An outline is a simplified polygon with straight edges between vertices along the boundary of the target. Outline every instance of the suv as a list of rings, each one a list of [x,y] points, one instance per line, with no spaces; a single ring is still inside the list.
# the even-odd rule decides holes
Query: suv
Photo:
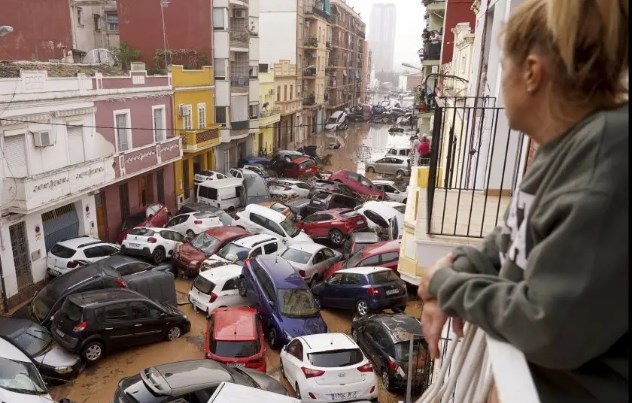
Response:
[[[341,170],[331,174],[329,180],[341,182],[349,187],[354,193],[374,199],[383,200],[385,199],[385,193],[377,188],[370,180],[362,175],[351,171]]]
[[[47,263],[48,273],[54,277],[64,274],[78,267],[101,260],[118,252],[120,246],[113,244],[107,243],[91,237],[85,236],[59,242],[53,246],[47,255]]]
[[[137,214],[126,217],[122,224],[121,230],[117,237],[116,243],[121,244],[130,230],[137,227],[163,227],[170,218],[171,214],[167,207],[161,204],[157,203],[148,206],[141,212]]]
[[[105,353],[116,349],[163,339],[174,340],[190,331],[191,325],[186,315],[175,308],[165,304],[159,304],[134,291],[126,289],[112,289],[91,291],[70,295],[59,310],[53,317],[51,328],[52,335],[58,343],[68,350],[78,353],[89,363],[97,362]]]
[[[358,199],[348,196],[342,194],[325,192],[317,192],[312,198],[307,208],[309,214],[319,211],[341,208],[353,209],[362,204]]]
[[[277,164],[277,171],[280,176],[284,176],[290,178],[297,178],[305,176],[318,176],[317,164],[312,158],[308,157],[300,157],[294,159],[291,161],[286,161],[281,164]]]
[[[125,254],[142,256],[147,258],[151,258],[154,263],[159,264],[165,260],[171,258],[177,246],[184,242],[185,238],[180,232],[171,229],[165,228],[138,227],[131,230],[126,236],[121,245],[121,252]]]
[[[342,269],[360,267],[377,267],[377,266],[389,268],[397,273],[401,244],[401,240],[396,240],[392,241],[385,241],[376,243],[365,247],[354,254],[346,261],[338,262],[328,269],[324,275],[324,279],[328,278],[334,273]]]

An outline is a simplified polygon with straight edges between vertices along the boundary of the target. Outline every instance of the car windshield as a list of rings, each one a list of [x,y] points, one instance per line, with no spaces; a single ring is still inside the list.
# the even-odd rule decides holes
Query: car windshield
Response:
[[[405,214],[406,206],[407,205],[398,205],[396,206],[392,206],[394,209],[400,213]]]
[[[194,279],[193,287],[199,291],[204,294],[210,295],[214,289],[216,285],[212,282],[201,276],[197,276],[195,280]]]
[[[32,312],[40,322],[43,321],[56,302],[56,298],[53,294],[53,287],[52,283],[46,287],[41,290],[34,298],[32,302]]]
[[[28,355],[32,357],[38,356],[50,346],[52,342],[51,334],[44,328],[40,328],[39,326],[33,326],[28,328],[22,333],[13,339],[13,342],[21,348]]]
[[[392,270],[383,270],[378,272],[369,274],[370,283],[375,285],[384,284],[400,280],[398,277]]]
[[[301,264],[307,264],[310,259],[312,255],[310,253],[293,248],[289,248],[279,256],[289,261]]]
[[[328,123],[333,124],[337,123],[337,117],[333,116],[329,118]]]
[[[396,360],[401,361],[408,361],[409,357],[410,341],[402,341],[404,342],[399,342],[395,344],[395,356]],[[419,355],[420,349],[420,345],[423,344],[419,342],[415,342],[413,346],[413,356],[415,357]]]
[[[245,341],[218,341],[211,338],[210,343],[210,349],[213,354],[223,357],[249,357],[257,354],[260,350],[260,345],[259,340]]]
[[[206,254],[206,255],[210,255],[215,249],[219,245],[220,241],[216,238],[203,232],[191,240],[190,243],[191,246]]]
[[[76,251],[70,248],[63,246],[59,244],[55,244],[57,245],[54,245],[50,252],[54,255],[61,258],[70,258],[74,255]]]
[[[349,268],[358,267],[362,260],[364,260],[364,257],[362,253],[362,250],[359,250],[347,260],[344,265],[344,268]]]
[[[134,228],[128,233],[131,235],[149,237],[154,235],[156,233],[152,230],[147,228]]]
[[[336,367],[343,367],[357,364],[364,360],[363,354],[360,349],[347,349],[345,350],[335,350],[308,354],[308,359],[312,365],[319,367],[331,368]]]
[[[246,176],[244,179],[244,183],[246,190],[247,197],[270,196],[264,179],[258,176]]]
[[[74,323],[81,321],[82,316],[83,312],[81,307],[72,302],[70,299],[66,299],[63,304],[61,310],[62,313],[65,318]]]
[[[288,218],[285,218],[280,224],[286,233],[291,237],[295,237],[301,232],[299,228],[297,228],[292,220]]]
[[[306,289],[283,289],[279,291],[280,311],[283,316],[290,317],[312,317],[317,315],[319,311],[314,298],[310,291]]]
[[[234,258],[232,257],[237,257],[238,261],[243,261],[248,256],[249,250],[248,248],[241,246],[231,242],[219,250],[217,254],[220,257],[227,260],[233,260],[228,257]]]
[[[27,394],[46,394],[47,390],[39,374],[37,369],[33,363],[7,359],[8,358],[0,357],[0,387],[13,392]]]

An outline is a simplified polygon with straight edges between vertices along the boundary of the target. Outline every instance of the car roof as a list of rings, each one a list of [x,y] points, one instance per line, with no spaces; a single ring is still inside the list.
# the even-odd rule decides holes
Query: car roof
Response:
[[[73,238],[58,242],[59,245],[76,250],[90,245],[104,243],[103,241],[87,236]]]
[[[215,267],[211,270],[205,270],[200,272],[199,275],[207,280],[215,283],[237,277],[241,274],[242,266],[237,265],[233,264],[227,264],[221,266]]]
[[[366,243],[370,242],[375,243],[379,242],[380,238],[379,238],[377,233],[373,232],[355,232],[350,235],[352,241],[358,243]]]
[[[68,297],[74,304],[84,307],[90,305],[99,305],[103,303],[107,303],[117,301],[140,300],[147,300],[146,297],[130,289],[124,288],[110,288],[112,289],[107,289],[88,291],[72,294]]]
[[[312,159],[309,157],[302,157],[304,156],[296,158],[291,161],[292,164],[300,164]]]
[[[288,245],[288,248],[302,251],[307,252],[313,254],[320,250],[327,247],[324,246],[315,242],[298,242],[290,245]]]
[[[56,299],[60,296],[65,294],[71,289],[80,284],[83,284],[95,278],[99,278],[106,275],[111,276],[116,276],[116,278],[121,278],[120,274],[107,265],[107,261],[109,261],[115,257],[120,257],[123,255],[114,255],[101,260],[95,263],[84,266],[79,269],[71,271],[63,275],[56,278],[45,286],[41,291]]]
[[[260,255],[255,258],[255,260],[268,274],[274,282],[277,289],[286,289],[307,288],[306,284],[302,277],[297,274],[293,266],[286,260],[275,255]]]
[[[158,394],[177,396],[207,388],[218,384],[224,381],[229,382],[233,382],[233,378],[224,365],[218,362],[207,359],[167,363],[160,365],[141,371],[141,376],[145,384]]]
[[[299,337],[301,340],[308,348],[307,352],[317,352],[348,349],[359,349],[358,345],[347,335],[343,333],[325,333],[321,334],[313,334]]]
[[[369,255],[386,253],[391,252],[400,252],[401,240],[394,240],[390,241],[377,242],[376,244],[367,246],[362,251],[364,257]]]
[[[97,264],[103,266],[112,268],[116,268],[130,263],[131,262],[140,262],[142,261],[134,257],[120,254],[115,254],[98,261]]]
[[[351,268],[343,269],[336,272],[339,273],[346,273],[357,274],[368,275],[374,273],[385,271],[391,271],[391,269],[383,267],[358,267],[356,268]]]
[[[224,341],[241,341],[256,340],[258,336],[256,317],[257,312],[254,308],[248,307],[231,307],[229,308],[219,308],[214,311],[213,335],[214,339]]]
[[[335,208],[333,209],[324,210],[320,211],[314,213],[317,214],[332,214],[338,216],[339,216],[344,213],[356,211],[354,209],[348,208]]]
[[[209,229],[205,233],[218,239],[222,241],[230,240],[236,238],[248,235],[251,233],[240,227],[234,226],[226,226],[224,227],[217,227]]]
[[[374,179],[376,180],[372,180],[373,183],[377,185],[389,185],[393,186],[394,185],[394,181],[390,180]]]
[[[286,220],[286,216],[279,212],[273,210],[269,208],[255,204],[248,204],[243,212],[254,213],[264,215],[268,218],[274,219],[280,221]]]
[[[0,357],[16,361],[32,363],[31,359],[26,355],[17,347],[13,343],[8,340],[4,338],[0,337]]]
[[[198,185],[200,186],[217,189],[227,187],[233,187],[237,186],[242,185],[244,179],[236,178],[227,178],[225,179],[206,180]]]
[[[234,244],[245,247],[253,247],[264,242],[279,239],[274,236],[266,234],[254,234],[256,235],[251,235],[241,238],[237,240],[233,241]]]
[[[375,321],[386,327],[391,338],[395,343],[411,340],[411,334],[418,335],[422,334],[421,324],[415,317],[402,313],[397,314],[377,314],[367,317],[366,320]]]

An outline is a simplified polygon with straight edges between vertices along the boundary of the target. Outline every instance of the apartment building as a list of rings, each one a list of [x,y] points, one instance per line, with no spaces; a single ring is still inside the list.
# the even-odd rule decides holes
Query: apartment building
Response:
[[[260,64],[259,74],[260,92],[260,102],[261,108],[259,122],[259,132],[255,138],[253,144],[253,149],[258,155],[269,154],[273,153],[275,135],[280,129],[279,123],[281,119],[280,110],[276,103],[277,92],[274,75],[274,71],[270,70],[268,65],[264,64]]]
[[[279,130],[275,133],[274,148],[279,149],[296,149],[300,143],[297,139],[303,137],[302,99],[300,92],[297,88],[297,65],[292,63],[288,60],[282,60],[274,65],[274,81],[276,89],[276,104],[279,108],[280,116]]]

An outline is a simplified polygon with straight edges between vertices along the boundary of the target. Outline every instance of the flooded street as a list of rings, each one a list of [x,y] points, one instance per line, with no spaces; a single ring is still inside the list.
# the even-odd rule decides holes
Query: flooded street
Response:
[[[192,324],[191,332],[181,338],[172,342],[161,342],[116,352],[103,358],[100,362],[88,368],[71,384],[51,388],[51,394],[55,399],[68,398],[77,403],[89,402],[100,403],[112,402],[115,390],[120,379],[127,376],[135,375],[145,368],[159,364],[183,360],[204,358],[204,336],[206,328],[206,320],[204,315],[193,311],[190,304],[185,303],[179,307],[189,318]],[[324,156],[331,153],[331,165],[326,168],[332,171],[343,169],[364,172],[364,165],[361,159],[363,151],[372,154],[382,155],[390,146],[398,144],[408,144],[410,133],[392,135],[388,133],[389,125],[352,124],[348,130],[331,133],[322,133],[306,143],[317,145],[319,155]],[[326,309],[321,312],[330,332],[342,332],[350,334],[353,313],[349,311]],[[292,393],[290,386],[285,380],[281,379],[279,368],[279,351],[266,349],[267,372],[278,380]],[[379,402],[393,403],[403,399],[402,395],[396,396],[385,391],[381,382],[377,380]],[[192,280],[177,279],[176,286],[179,293],[179,300],[186,302],[186,295],[191,287]],[[419,317],[420,311],[419,301],[415,298],[415,290],[410,289],[410,301],[405,312]],[[337,150],[331,150],[326,147],[337,140],[342,146]]]

